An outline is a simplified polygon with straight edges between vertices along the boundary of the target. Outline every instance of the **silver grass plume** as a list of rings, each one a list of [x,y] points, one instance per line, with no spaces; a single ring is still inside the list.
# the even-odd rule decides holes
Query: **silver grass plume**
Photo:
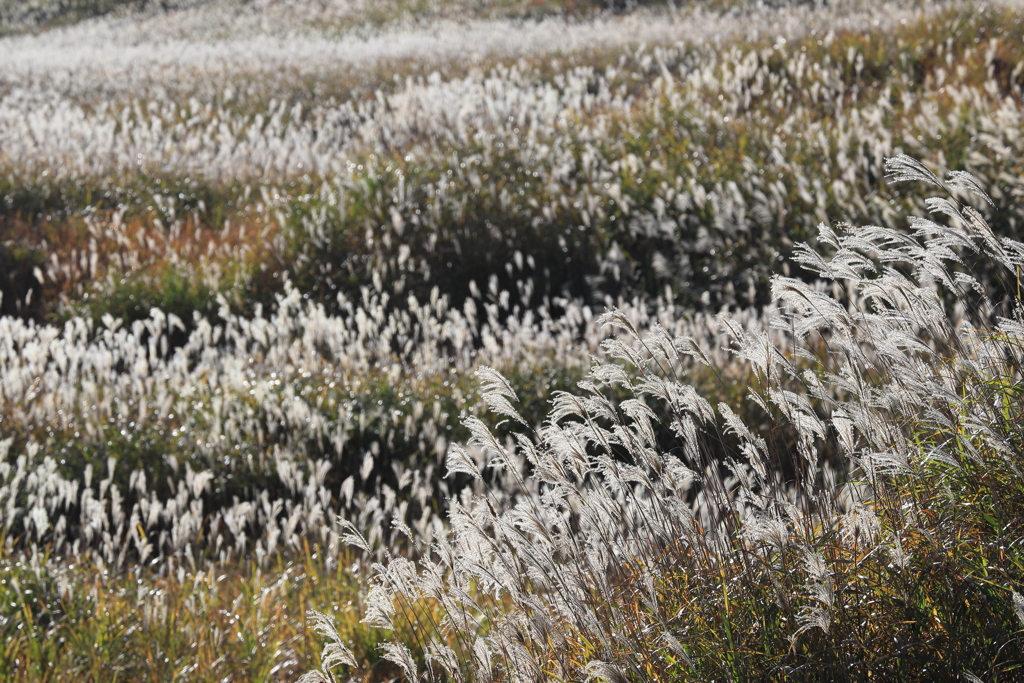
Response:
[[[618,667],[613,664],[597,660],[588,663],[584,670],[589,680],[598,681],[603,681],[606,683],[627,683],[628,679],[625,675]]]
[[[412,654],[406,646],[400,643],[392,642],[388,642],[380,645],[384,658],[400,666],[405,673],[406,678],[411,681],[419,681],[417,666]]]
[[[330,672],[339,665],[358,666],[355,658],[351,651],[345,646],[332,621],[328,616],[315,610],[309,610],[306,617],[313,622],[314,631],[329,642],[321,653],[321,668],[326,675],[331,675]]]
[[[525,421],[519,414],[508,400],[518,401],[516,394],[506,379],[498,372],[492,368],[485,366],[479,366],[475,374],[480,380],[483,390],[482,397],[491,410],[497,414],[509,417],[522,425],[527,426]]]

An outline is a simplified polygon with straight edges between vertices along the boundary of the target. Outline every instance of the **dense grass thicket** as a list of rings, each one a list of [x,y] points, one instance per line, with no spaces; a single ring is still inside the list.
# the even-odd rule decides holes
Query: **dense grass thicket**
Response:
[[[579,1],[197,2],[0,1],[0,529],[0,680],[392,680],[1008,680],[1024,676],[1024,584],[1021,413],[1024,108],[1024,15],[1019,3],[628,3]]]
[[[556,392],[544,424],[534,427],[515,411],[516,392],[498,373],[482,368],[483,401],[514,426],[515,439],[503,440],[477,418],[463,420],[472,433],[467,446],[448,449],[448,474],[481,477],[486,468],[502,471],[505,480],[450,507],[450,530],[425,549],[417,563],[396,555],[375,566],[364,623],[400,633],[381,647],[410,680],[935,680],[1014,680],[1024,665],[1022,514],[1021,370],[1024,315],[1019,290],[1004,299],[982,284],[977,272],[1019,285],[1024,243],[996,236],[977,210],[955,197],[989,198],[973,176],[955,171],[944,182],[917,161],[902,154],[886,164],[892,180],[925,182],[947,192],[926,202],[936,219],[913,217],[908,230],[821,224],[817,248],[799,244],[794,260],[822,278],[816,285],[779,275],[771,283],[780,308],[767,323],[785,336],[781,342],[723,315],[723,340],[754,375],[744,398],[760,407],[766,429],[751,429],[727,401],[713,405],[687,382],[693,366],[712,363],[697,340],[656,327],[642,333],[623,311],[612,310],[601,321],[625,329],[633,342],[605,341],[608,360],[596,361],[575,392]],[[328,617],[316,614],[319,629],[329,640],[322,669],[306,680],[329,680],[328,670],[359,666]],[[369,553],[371,544],[354,533],[347,542]],[[964,266],[967,253],[985,260],[985,269]]]

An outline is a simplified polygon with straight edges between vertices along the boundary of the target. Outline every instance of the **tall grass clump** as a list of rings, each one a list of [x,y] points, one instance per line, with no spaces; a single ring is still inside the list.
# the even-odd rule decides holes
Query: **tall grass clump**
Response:
[[[756,428],[739,417],[741,405],[711,404],[686,383],[691,373],[711,360],[698,341],[653,326],[642,332],[626,313],[611,311],[602,320],[628,334],[605,343],[606,360],[596,361],[576,391],[554,393],[547,419],[535,430],[518,415],[513,389],[494,370],[480,369],[484,402],[506,421],[504,439],[473,417],[464,422],[472,437],[447,455],[449,476],[479,478],[496,469],[516,493],[508,498],[493,486],[450,503],[450,531],[422,548],[418,561],[396,556],[376,567],[364,622],[416,634],[380,645],[410,680],[491,681],[562,680],[1012,680],[1024,665],[1024,554],[1021,547],[1024,512],[1022,363],[1024,316],[1019,289],[1024,243],[996,236],[973,203],[991,201],[974,176],[957,171],[942,180],[910,156],[896,156],[885,163],[890,180],[927,182],[944,195],[927,200],[930,217],[911,217],[903,229],[820,224],[816,247],[799,244],[793,260],[820,278],[817,283],[776,275],[771,284],[777,309],[760,328],[720,318],[731,353],[753,374],[744,398],[766,416]],[[306,680],[331,680],[349,658],[327,619],[319,627],[329,640],[322,669]]]

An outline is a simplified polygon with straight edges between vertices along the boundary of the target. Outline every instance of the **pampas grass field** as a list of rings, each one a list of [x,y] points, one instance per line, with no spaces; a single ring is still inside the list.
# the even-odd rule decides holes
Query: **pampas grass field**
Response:
[[[1018,681],[1024,674],[1024,9],[1019,1],[621,2],[598,0],[0,0],[0,681],[637,681]]]

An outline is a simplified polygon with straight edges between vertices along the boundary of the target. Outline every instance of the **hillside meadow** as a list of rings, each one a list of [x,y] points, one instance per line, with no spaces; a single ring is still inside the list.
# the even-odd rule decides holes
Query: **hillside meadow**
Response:
[[[1024,675],[1023,268],[1024,264],[1024,9],[1019,2],[692,3],[494,0],[169,0],[0,1],[0,681],[776,681],[1013,681]]]

